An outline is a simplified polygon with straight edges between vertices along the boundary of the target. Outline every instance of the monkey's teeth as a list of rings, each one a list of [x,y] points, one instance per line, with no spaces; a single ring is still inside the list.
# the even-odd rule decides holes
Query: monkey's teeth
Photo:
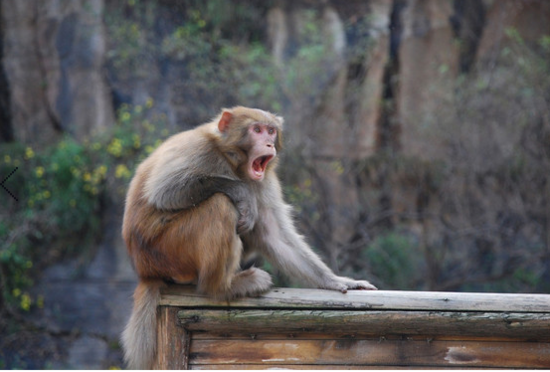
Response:
[[[265,155],[257,158],[252,162],[251,167],[251,171],[254,176],[255,177],[259,179],[263,178],[267,165],[269,162],[273,157],[272,155]]]

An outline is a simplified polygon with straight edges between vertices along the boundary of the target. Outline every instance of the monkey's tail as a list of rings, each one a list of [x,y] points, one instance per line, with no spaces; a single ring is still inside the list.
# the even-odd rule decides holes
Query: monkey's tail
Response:
[[[134,307],[129,321],[123,333],[121,338],[124,354],[124,359],[128,369],[135,370],[152,369],[157,350],[156,339],[156,309],[160,299],[160,288],[167,285],[161,280],[140,280],[134,294]]]

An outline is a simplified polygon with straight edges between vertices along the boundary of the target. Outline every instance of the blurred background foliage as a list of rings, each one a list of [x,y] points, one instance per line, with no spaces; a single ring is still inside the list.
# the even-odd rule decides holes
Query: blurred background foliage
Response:
[[[17,142],[4,145],[0,148],[0,174],[7,175],[13,172],[5,186],[13,194],[2,213],[0,224],[0,236],[3,243],[0,253],[0,273],[2,281],[2,304],[18,310],[30,311],[30,305],[42,303],[43,299],[31,298],[27,291],[40,269],[70,257],[77,257],[84,262],[89,262],[102,235],[101,212],[111,197],[123,200],[135,167],[169,135],[162,118],[145,119],[146,114],[153,104],[151,100],[146,107],[124,105],[118,110],[117,125],[107,132],[89,138],[80,143],[68,136],[53,144],[37,150]]]

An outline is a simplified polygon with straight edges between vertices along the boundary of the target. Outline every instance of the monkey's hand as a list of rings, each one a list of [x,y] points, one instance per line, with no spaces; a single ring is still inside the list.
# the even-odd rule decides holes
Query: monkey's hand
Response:
[[[252,214],[251,212],[247,210],[239,209],[239,219],[237,223],[237,234],[240,235],[250,232],[253,228],[255,224],[255,218],[251,218]]]
[[[258,214],[257,202],[255,196],[250,198],[243,198],[239,200],[234,201],[236,207],[239,213],[239,218],[237,224],[237,232],[239,235],[244,234],[250,232],[253,228],[255,224]]]
[[[191,184],[196,187],[188,187],[189,191],[189,195],[193,195],[196,200],[203,200],[217,192],[225,194],[232,202],[239,213],[239,217],[236,228],[238,235],[250,232],[254,226],[258,216],[258,210],[256,198],[251,191],[250,186],[243,182],[221,177],[206,177],[201,179],[195,184]]]
[[[343,293],[347,293],[348,290],[377,290],[377,288],[373,285],[367,281],[361,280],[355,280],[350,278],[344,277],[336,276],[327,283],[325,288],[328,289],[337,290]]]

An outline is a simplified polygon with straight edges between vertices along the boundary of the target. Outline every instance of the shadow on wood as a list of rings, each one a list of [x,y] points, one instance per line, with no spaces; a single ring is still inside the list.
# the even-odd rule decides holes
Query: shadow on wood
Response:
[[[195,293],[193,287],[172,285],[164,290],[159,308],[157,369],[253,369],[276,368],[307,369],[346,369],[418,367],[455,368],[550,368],[550,295],[380,291],[351,291],[346,294],[326,290],[277,288],[259,298],[246,298],[230,302],[217,301]]]

